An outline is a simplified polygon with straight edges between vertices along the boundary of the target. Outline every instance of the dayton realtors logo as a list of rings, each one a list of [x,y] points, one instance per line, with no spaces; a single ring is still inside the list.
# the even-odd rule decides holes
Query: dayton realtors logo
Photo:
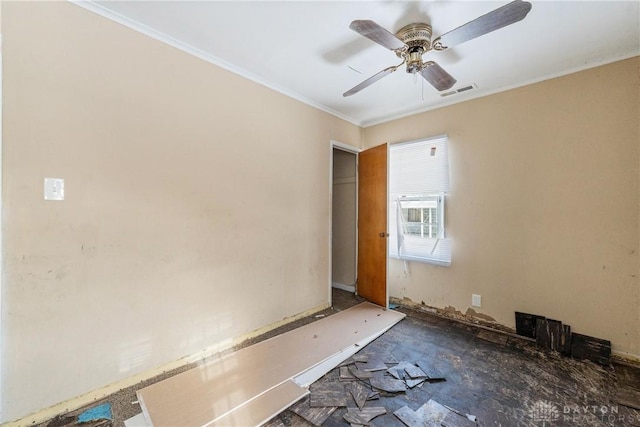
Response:
[[[536,401],[529,409],[529,416],[537,423],[542,423],[542,426],[546,426],[548,422],[551,423],[560,419],[560,413],[556,405],[548,401]]]
[[[617,405],[566,405],[560,408],[552,402],[542,400],[534,403],[529,407],[528,414],[530,419],[537,424],[543,426],[552,426],[556,422],[561,422],[564,426],[568,423],[574,424],[578,426],[593,424],[598,422],[602,422],[617,425],[626,425],[636,422],[640,422],[640,418],[630,414],[624,415],[619,413],[619,409]]]
[[[625,426],[627,422],[634,422],[635,417],[631,415],[628,417],[619,414],[619,410],[617,405],[576,405],[572,406],[563,406],[563,421],[568,422],[572,422],[578,425],[585,425],[599,421],[607,423],[620,423]]]

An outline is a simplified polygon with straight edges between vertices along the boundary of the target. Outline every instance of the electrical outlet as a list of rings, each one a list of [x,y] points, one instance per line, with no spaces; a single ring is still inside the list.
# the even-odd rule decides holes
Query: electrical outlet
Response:
[[[481,307],[481,295],[473,294],[472,295],[472,306],[477,307]]]

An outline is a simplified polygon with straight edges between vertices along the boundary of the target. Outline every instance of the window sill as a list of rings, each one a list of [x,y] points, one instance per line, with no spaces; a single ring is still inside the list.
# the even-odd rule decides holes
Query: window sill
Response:
[[[437,259],[421,257],[416,256],[404,255],[400,257],[396,255],[390,255],[390,259],[391,258],[403,261],[408,261],[417,262],[439,266],[444,267],[451,267],[451,261],[445,261]]]

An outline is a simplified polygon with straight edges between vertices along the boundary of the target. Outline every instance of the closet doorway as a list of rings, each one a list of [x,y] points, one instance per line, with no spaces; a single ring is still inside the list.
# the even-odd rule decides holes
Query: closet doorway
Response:
[[[355,292],[357,276],[357,163],[358,155],[356,150],[336,143],[332,143],[332,236],[331,259],[331,286],[351,292]]]

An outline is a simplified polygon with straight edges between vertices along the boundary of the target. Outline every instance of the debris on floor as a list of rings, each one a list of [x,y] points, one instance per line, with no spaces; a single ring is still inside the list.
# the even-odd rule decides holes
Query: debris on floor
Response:
[[[339,377],[340,381],[345,381],[343,382],[351,381],[355,381],[356,377],[351,373],[348,366],[340,366],[339,369],[339,373],[340,371]]]
[[[518,335],[534,339],[536,338],[537,319],[545,319],[545,317],[543,316],[532,314],[519,312],[515,312],[516,328],[516,332]]]
[[[605,366],[609,366],[611,357],[611,345],[610,341],[575,333],[573,333],[571,339],[571,356],[578,359],[587,359]]]
[[[440,425],[449,412],[449,410],[442,405],[432,399],[431,399],[415,411],[407,406],[401,408],[394,412],[394,415],[400,419],[403,423],[409,427],[418,427],[435,425],[436,426]]]
[[[373,374],[372,371],[361,370],[359,369],[355,366],[351,366],[348,368],[351,374],[356,378],[361,380],[365,380],[371,378]]]
[[[343,417],[346,421],[353,425],[364,426],[370,425],[370,421],[377,416],[386,414],[386,408],[382,407],[369,407],[361,409],[353,408],[348,408],[346,413]]]
[[[312,424],[318,426],[322,425],[327,418],[338,408],[336,407],[314,407],[310,406],[310,398],[307,396],[291,407],[289,409]]]
[[[343,386],[345,406],[316,407],[317,412],[334,411],[321,425],[328,427],[349,427],[344,417],[349,408],[359,409],[351,392],[353,384],[359,383],[371,390],[364,407],[386,407],[386,413],[368,421],[370,427],[405,426],[393,412],[406,405],[416,410],[431,398],[450,410],[459,411],[457,419],[450,411],[440,424],[445,427],[470,426],[464,419],[465,412],[475,414],[478,418],[477,425],[497,426],[542,425],[542,421],[536,423],[534,409],[557,408],[562,419],[545,425],[564,425],[568,427],[586,425],[583,405],[596,405],[617,410],[616,418],[621,421],[604,426],[640,426],[640,409],[634,409],[640,402],[640,367],[635,363],[613,358],[611,367],[551,354],[537,346],[535,336],[536,319],[544,316],[529,315],[529,319],[524,322],[516,320],[519,336],[525,331],[531,335],[526,338],[509,335],[505,346],[488,340],[479,341],[479,328],[424,312],[401,307],[401,311],[409,313],[406,319],[392,328],[343,364],[351,380],[341,382],[339,369],[333,370],[310,387],[311,391],[328,382],[335,382]],[[382,373],[393,379],[385,370],[406,360],[418,366],[430,378],[420,386],[408,387],[404,392],[390,393],[373,389],[367,380],[358,380],[349,373],[349,365],[355,364],[360,371],[375,371],[376,360],[381,360],[384,366]],[[130,405],[136,398],[135,387],[119,391],[116,395],[71,413],[67,413],[30,427],[98,427],[94,424],[76,425],[77,415],[86,409],[108,400],[113,406],[113,422],[103,427],[120,426],[123,419],[140,413],[138,405]],[[313,427],[312,423],[288,408],[267,423],[268,427]],[[342,304],[339,308],[348,308],[354,299],[351,293]],[[446,377],[446,382],[437,383],[433,378]],[[347,292],[338,291],[339,301]],[[565,408],[571,408],[572,414],[564,414]],[[570,415],[573,420],[563,422],[564,418]],[[405,383],[410,384],[411,379],[405,379]],[[305,402],[310,409],[310,400]]]
[[[426,360],[414,363],[404,360],[398,361],[390,355],[358,354],[351,357],[310,386],[310,394],[288,409],[297,416],[314,426],[320,426],[341,407],[340,417],[353,426],[373,426],[374,418],[388,413],[384,406],[371,402],[380,400],[382,396],[386,397],[400,395],[415,387],[420,386],[432,379],[445,380]],[[272,427],[304,425],[299,418],[283,419],[282,415],[269,424]],[[441,421],[452,411],[434,401],[421,410],[427,415],[437,410],[442,411]],[[455,413],[448,420],[451,426],[465,426],[454,416],[461,416]],[[408,420],[413,416],[408,408],[403,410]],[[419,411],[418,418],[423,415]]]
[[[357,381],[358,382],[354,382],[350,388],[350,392],[353,398],[359,409],[363,409],[363,408],[367,401],[372,391],[361,382]]]
[[[361,370],[374,372],[372,371],[386,370],[387,366],[384,360],[381,358],[373,356],[364,356],[367,360],[363,362],[356,360],[356,366]]]
[[[428,363],[424,361],[417,361],[416,363],[421,370],[427,375],[429,382],[435,382],[446,381],[446,379],[443,374],[442,374],[432,366]]]
[[[570,356],[577,359],[584,360],[589,360],[604,366],[611,366],[611,341],[576,333],[571,331],[571,327],[558,320],[548,319],[543,316],[519,312],[515,312],[516,322],[516,334],[535,339],[538,346],[547,349],[560,352],[564,356]]]
[[[412,379],[425,379],[428,377],[420,368],[413,364],[403,361],[392,367],[387,369],[388,373],[397,379],[402,380],[406,379],[408,375],[408,377]]]
[[[47,427],[67,427],[81,425],[84,427],[111,427],[113,424],[112,407],[110,403],[103,403],[85,410],[79,411],[52,419],[47,425]]]
[[[390,393],[397,393],[406,391],[407,387],[406,383],[402,380],[396,379],[384,374],[379,374],[371,377],[370,382],[371,386],[376,389]]]
[[[348,396],[343,383],[339,381],[328,381],[311,384],[310,391],[309,403],[311,407],[342,407],[347,406],[347,400]]]
[[[560,351],[560,335],[562,330],[563,330],[561,321],[549,319],[538,319],[536,325],[536,341],[539,346],[545,348],[555,351]]]
[[[431,399],[415,411],[407,406],[404,406],[394,412],[394,415],[409,427],[439,426],[452,427],[469,427],[476,426],[475,417],[471,416],[465,416],[444,406],[432,399]]]
[[[112,420],[112,412],[110,403],[105,403],[89,409],[79,414],[77,424],[85,423],[103,420]]]
[[[476,427],[477,423],[472,419],[470,417],[466,417],[452,411],[450,411],[444,419],[441,424],[442,427]]]

